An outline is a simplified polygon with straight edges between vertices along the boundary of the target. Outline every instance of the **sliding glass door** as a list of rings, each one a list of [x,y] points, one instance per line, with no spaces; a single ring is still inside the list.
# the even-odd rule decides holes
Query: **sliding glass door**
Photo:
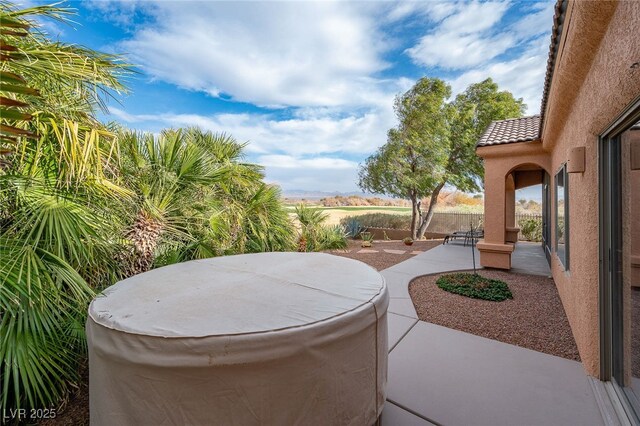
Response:
[[[640,108],[601,138],[599,147],[600,165],[600,250],[601,270],[600,275],[601,295],[602,377],[611,380],[626,414],[632,422],[640,422],[640,166],[640,134]]]

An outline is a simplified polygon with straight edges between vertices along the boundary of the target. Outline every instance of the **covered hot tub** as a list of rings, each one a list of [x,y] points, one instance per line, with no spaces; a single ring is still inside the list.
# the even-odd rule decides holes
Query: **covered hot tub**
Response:
[[[107,289],[90,304],[87,327],[90,367],[90,413],[92,425],[167,425],[171,424],[272,425],[369,425],[375,422],[384,407],[387,371],[387,318],[388,294],[382,275],[361,262],[321,253],[263,253],[198,260],[164,267],[126,279]]]

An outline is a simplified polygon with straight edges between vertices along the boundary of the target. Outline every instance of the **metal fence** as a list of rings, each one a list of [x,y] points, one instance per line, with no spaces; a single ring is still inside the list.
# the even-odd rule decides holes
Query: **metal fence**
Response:
[[[469,230],[471,225],[475,228],[484,228],[484,213],[441,212],[435,212],[427,230],[427,232],[448,234],[456,231]],[[542,222],[542,215],[538,214],[526,214],[516,213],[516,226],[518,226],[521,220],[531,219]],[[519,239],[523,240],[524,236],[520,232]]]
[[[456,231],[469,230],[471,225],[475,228],[482,227],[484,222],[484,213],[471,213],[449,212],[435,212],[427,229],[428,232],[448,234]]]

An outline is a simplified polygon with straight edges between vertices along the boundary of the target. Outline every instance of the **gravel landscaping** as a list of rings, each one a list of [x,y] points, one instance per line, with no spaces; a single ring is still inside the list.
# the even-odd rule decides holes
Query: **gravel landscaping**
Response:
[[[343,250],[331,250],[326,252],[335,255],[345,257],[361,261],[368,264],[379,271],[411,258],[420,252],[429,250],[442,244],[442,240],[430,240],[416,241],[410,246],[405,245],[402,241],[374,241],[373,246],[369,248],[361,248],[361,240],[349,240],[347,249]],[[391,253],[384,250],[399,251],[405,251],[401,254],[397,253]]]
[[[483,270],[479,273],[488,278],[501,280],[507,283],[514,298],[499,302],[475,299],[447,292],[437,287],[435,283],[439,275],[431,275],[417,278],[410,284],[409,291],[420,320],[436,324],[507,343],[574,360],[580,361],[576,344],[553,280],[543,276],[517,274],[491,270]]]

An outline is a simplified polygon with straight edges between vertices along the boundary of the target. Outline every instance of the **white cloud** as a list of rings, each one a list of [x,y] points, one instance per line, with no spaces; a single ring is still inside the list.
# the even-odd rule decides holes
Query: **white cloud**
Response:
[[[469,85],[490,77],[494,79],[502,89],[512,92],[514,96],[523,98],[528,107],[528,114],[538,113],[543,87],[549,41],[549,35],[555,3],[549,1],[519,5],[526,11],[519,19],[505,26],[504,18],[508,10],[512,5],[506,2],[497,3],[493,2],[449,3],[450,9],[431,18],[431,22],[436,22],[417,44],[405,51],[415,63],[423,66],[459,70],[463,71],[455,77],[449,79],[454,94],[461,92]],[[495,58],[507,53],[499,61]]]
[[[156,132],[166,127],[198,126],[206,130],[229,133],[240,141],[248,141],[247,152],[251,161],[265,166],[267,181],[279,184],[284,189],[307,189],[348,192],[357,190],[357,172],[358,162],[341,158],[345,155],[363,159],[385,141],[387,129],[394,125],[392,111],[370,111],[363,114],[337,118],[320,114],[321,118],[296,118],[280,121],[261,114],[219,114],[208,116],[193,114],[130,114],[111,106],[110,111],[115,117],[140,129]]]
[[[475,2],[467,4],[458,4],[455,12],[449,15],[433,30],[421,38],[417,44],[405,51],[416,64],[454,69],[466,68],[480,64],[489,60],[502,53],[514,44],[515,38],[509,33],[492,34],[490,30],[496,23],[500,21],[508,9],[508,3],[484,2]]]
[[[359,191],[357,185],[357,168],[333,169],[315,169],[302,167],[296,168],[288,168],[266,167],[266,182],[278,184],[284,190],[295,190],[304,189],[317,191],[334,192],[354,192]]]
[[[135,23],[136,14],[143,11],[146,7],[151,5],[148,2],[145,7],[145,2],[131,1],[121,1],[95,0],[94,1],[86,2],[86,7],[95,11],[100,15],[108,17],[108,21],[113,24],[128,32],[134,27]]]
[[[308,169],[334,170],[351,169],[356,168],[358,163],[339,158],[324,157],[306,158],[298,158],[288,155],[265,155],[258,157],[258,163],[266,167],[293,169],[301,168]]]
[[[538,36],[542,34],[550,34],[552,23],[552,19],[554,12],[555,2],[551,1],[545,1],[547,2],[537,3],[532,5],[532,13],[528,14],[514,24],[511,29],[521,40],[525,40],[530,37]]]
[[[539,35],[550,30],[553,3],[526,5],[532,13],[506,28],[500,25],[511,4],[482,2],[460,3],[431,1],[402,3],[288,2],[138,2],[133,6],[108,3],[96,9],[108,19],[110,8],[116,8],[112,19],[123,25],[143,10],[146,17],[141,23],[139,19],[117,50],[130,52],[133,63],[138,63],[149,77],[192,90],[264,107],[289,108],[281,113],[220,113],[205,115],[197,111],[133,114],[114,108],[110,110],[119,119],[143,130],[156,131],[166,127],[199,126],[204,129],[231,134],[240,141],[248,141],[249,160],[266,166],[267,179],[289,189],[311,189],[346,192],[356,190],[358,160],[363,159],[386,141],[386,131],[396,124],[392,108],[394,95],[410,88],[414,80],[402,77],[403,70],[392,70],[390,78],[380,78],[380,72],[388,67],[384,54],[408,41],[384,26],[410,24],[412,29],[421,21],[429,21],[429,27],[415,46],[405,51],[417,65],[458,70],[459,75],[449,80],[455,93],[488,77],[529,104],[529,113],[537,112],[543,84],[548,38]],[[495,58],[515,48],[507,58],[496,63]],[[429,76],[439,76],[430,69]]]
[[[448,15],[438,24],[430,29],[419,41],[416,45],[405,51],[417,65],[434,66],[447,69],[468,69],[472,67],[485,66],[495,58],[541,34],[547,34],[551,27],[554,4],[549,1],[529,5],[530,12],[516,22],[504,27],[502,20],[512,4],[506,2],[475,2],[467,3],[456,3],[454,10],[444,10]],[[431,21],[439,21],[443,13],[438,13]]]
[[[228,132],[240,141],[249,141],[247,152],[257,155],[281,154],[293,156],[319,156],[336,153],[360,154],[364,157],[385,142],[387,130],[396,124],[389,101],[388,109],[369,110],[359,115],[349,115],[341,117],[326,116],[305,118],[293,118],[285,120],[277,120],[266,114],[219,114],[208,116],[196,114],[176,114],[168,113],[152,115],[138,115],[128,114],[116,108],[110,108],[111,113],[123,121],[150,131],[157,131],[164,127],[175,127],[196,126],[216,132]]]
[[[388,47],[383,33],[377,29],[373,13],[359,13],[357,4],[326,2],[258,2],[254,3],[214,2],[159,2],[146,11],[154,17],[149,24],[140,26],[129,39],[121,43],[122,50],[129,52],[134,62],[141,64],[147,73],[153,77],[188,89],[206,92],[213,96],[227,95],[236,100],[263,106],[308,106],[369,105],[372,99],[383,95],[387,90],[384,82],[367,77],[389,66],[380,56]]]
[[[291,190],[309,188],[320,191],[334,192],[332,191],[349,192],[356,190],[358,163],[340,158],[326,157],[303,158],[286,155],[266,155],[257,157],[257,162],[265,167],[267,181],[278,184],[285,190]]]
[[[437,66],[452,69],[462,69],[476,66],[501,54],[514,44],[514,40],[511,35],[505,34],[485,39],[480,38],[475,34],[455,34],[439,33],[423,37],[418,45],[407,50],[408,54],[419,64],[429,66]]]
[[[491,63],[466,72],[451,81],[453,93],[461,92],[469,85],[483,80],[490,77],[496,82],[502,90],[508,90],[516,97],[522,97],[529,108],[527,114],[538,114],[539,110],[545,76],[549,42],[547,37],[540,37],[528,46],[520,56],[508,61]]]

